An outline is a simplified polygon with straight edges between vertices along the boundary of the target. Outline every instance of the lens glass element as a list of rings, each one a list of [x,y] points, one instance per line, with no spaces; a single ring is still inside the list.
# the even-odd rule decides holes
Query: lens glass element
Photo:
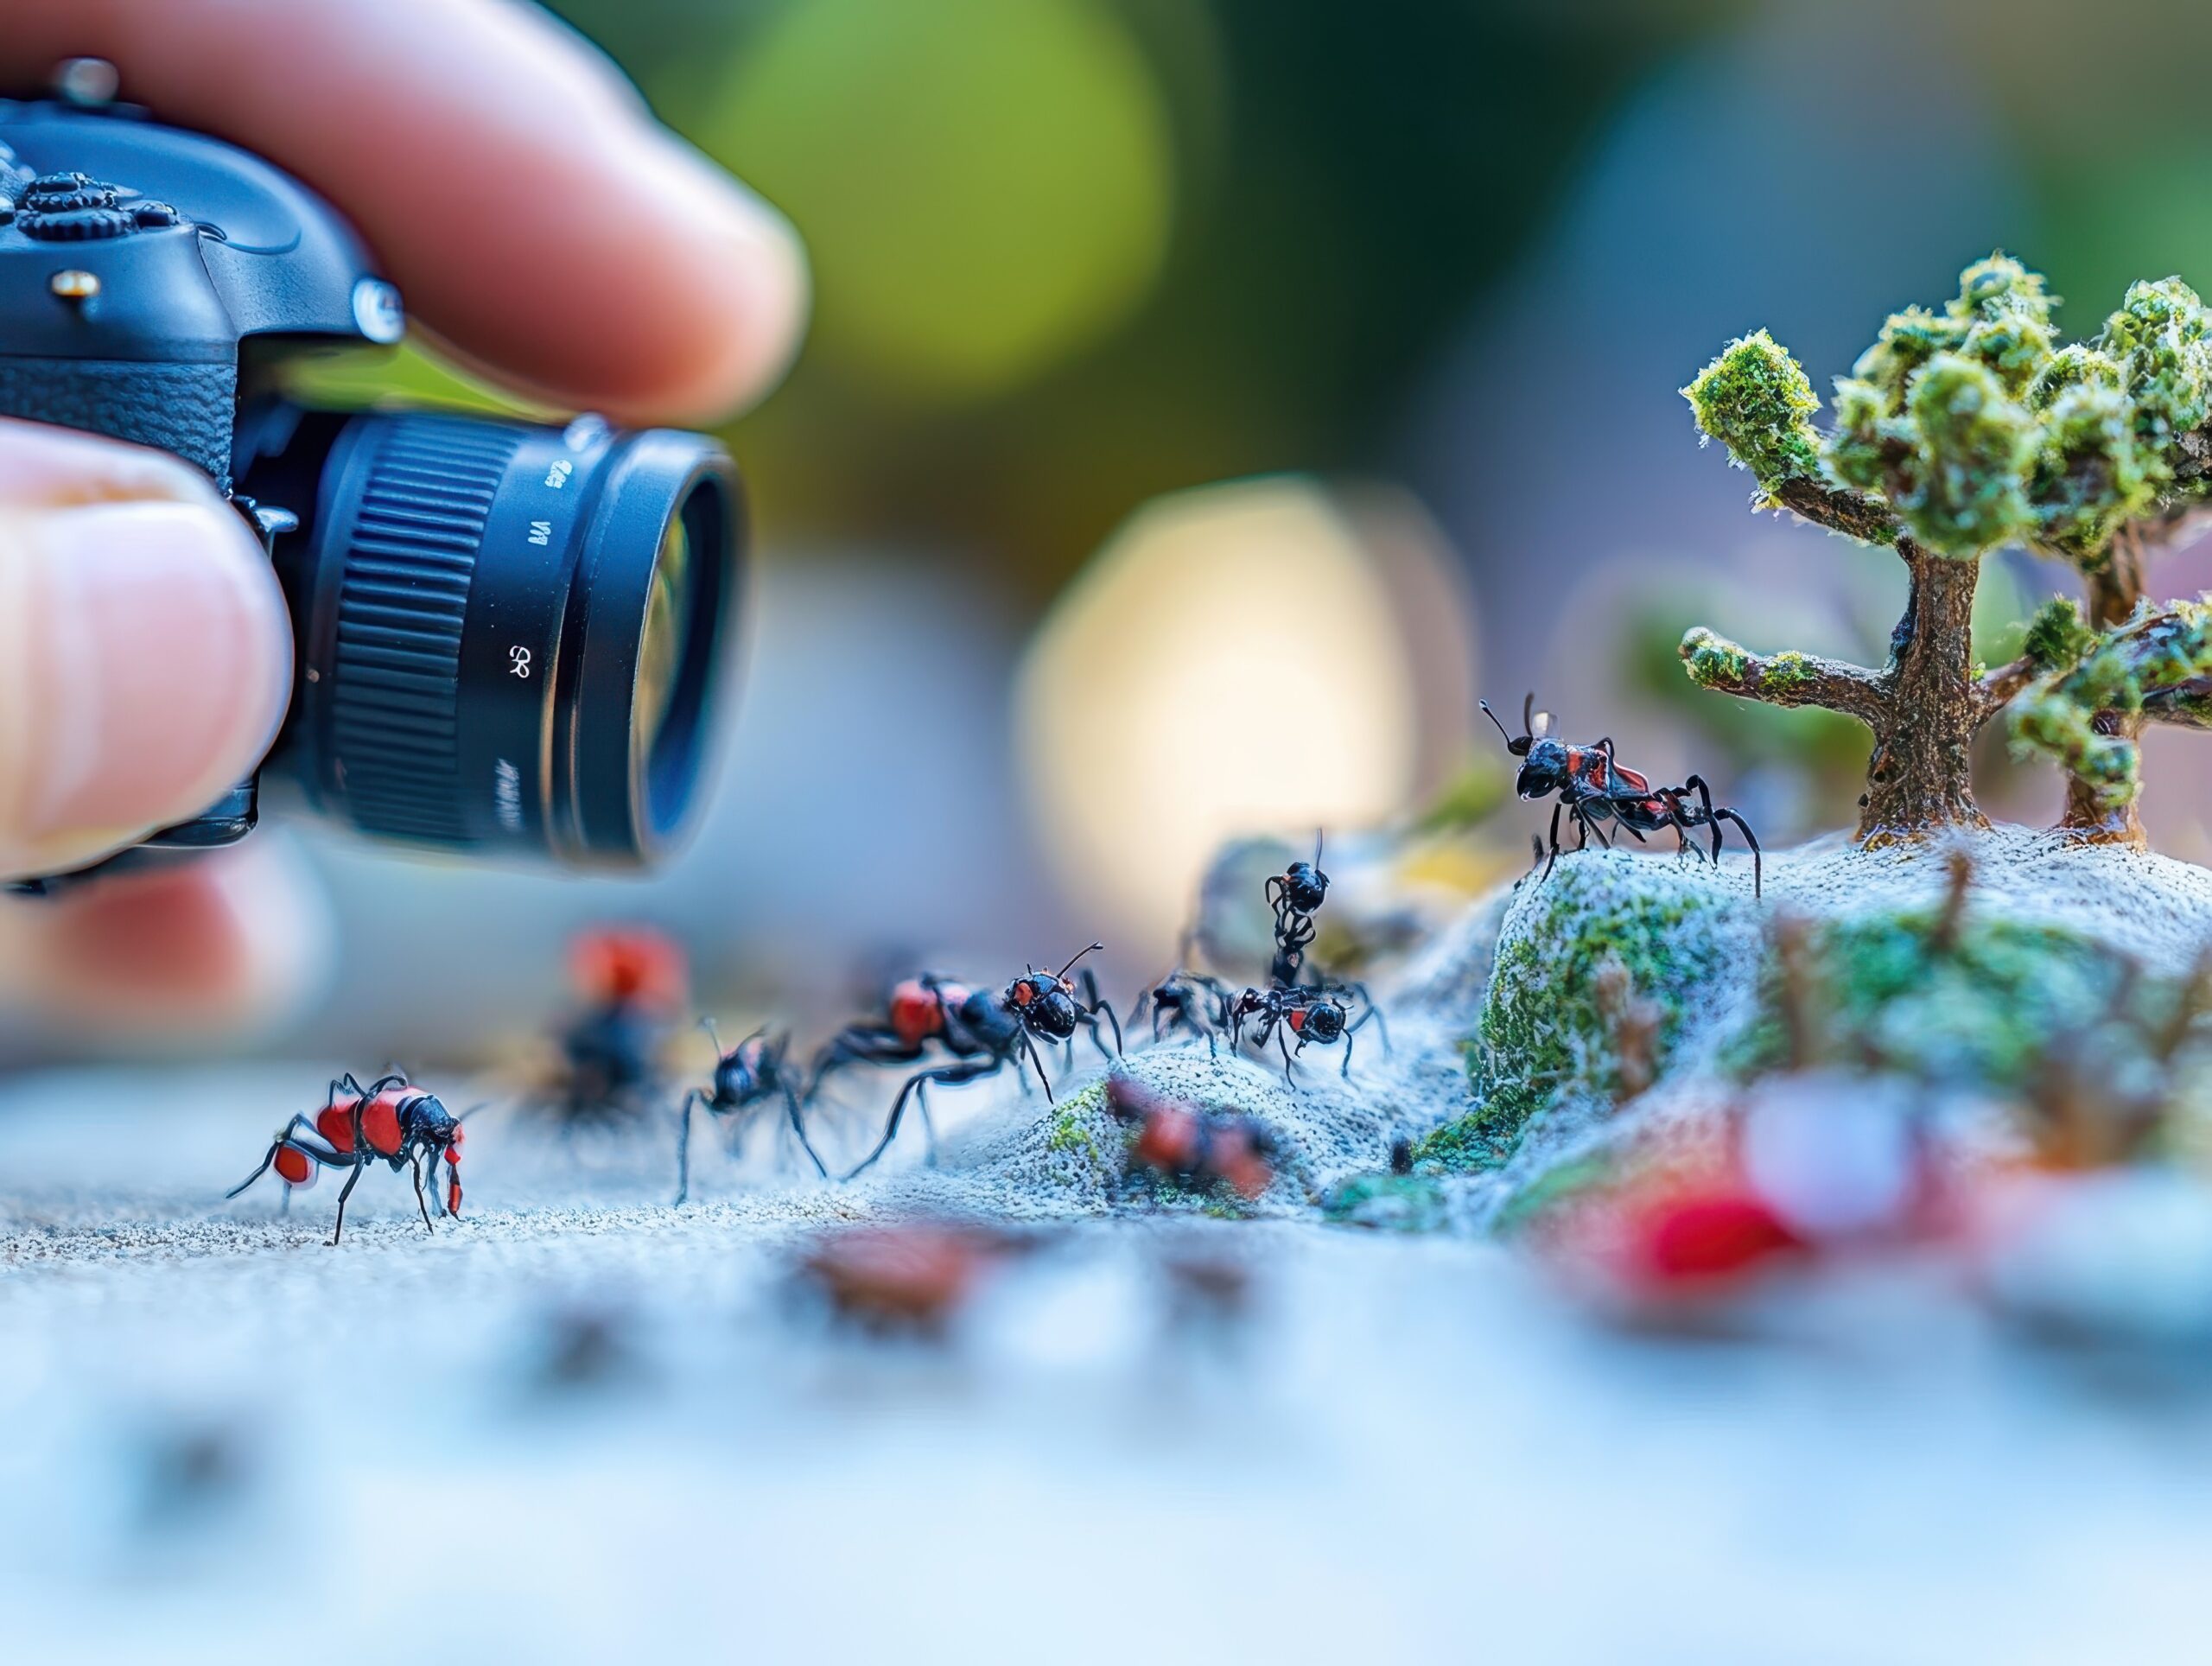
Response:
[[[685,516],[672,514],[661,542],[651,582],[639,652],[636,689],[632,704],[634,754],[640,760],[651,759],[672,702],[690,634],[690,620],[695,588],[690,575],[691,549]]]

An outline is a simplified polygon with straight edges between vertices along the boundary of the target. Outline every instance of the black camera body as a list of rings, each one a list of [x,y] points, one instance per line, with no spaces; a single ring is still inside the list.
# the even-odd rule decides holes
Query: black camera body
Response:
[[[298,791],[309,808],[373,836],[467,853],[531,855],[571,865],[643,866],[674,846],[697,797],[715,696],[741,600],[745,510],[734,464],[714,440],[673,430],[619,431],[594,416],[553,427],[429,411],[309,410],[284,397],[283,368],[304,352],[402,339],[405,314],[353,228],[308,188],[261,159],[211,137],[161,125],[130,105],[0,101],[0,414],[87,429],[170,452],[204,470],[254,524],[270,552],[292,612],[298,658],[290,715],[263,773]],[[255,824],[258,777],[141,849],[181,849],[232,843]]]

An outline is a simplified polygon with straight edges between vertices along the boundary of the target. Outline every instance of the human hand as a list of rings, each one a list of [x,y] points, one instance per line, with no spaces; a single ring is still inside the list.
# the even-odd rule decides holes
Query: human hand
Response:
[[[803,255],[785,221],[653,122],[632,88],[587,44],[519,0],[16,0],[0,38],[0,85],[34,89],[67,57],[100,56],[119,67],[124,97],[270,158],[326,195],[359,227],[420,327],[465,363],[547,402],[637,421],[707,422],[763,393],[786,366],[804,320],[807,287]],[[293,654],[282,595],[247,528],[203,475],[165,455],[35,424],[0,420],[0,878],[79,867],[199,811],[253,767],[273,737],[289,697]],[[120,876],[54,902],[0,906],[0,997],[51,1014],[200,1027],[250,1018],[299,979],[318,905],[281,846],[255,839],[232,851],[153,874]]]

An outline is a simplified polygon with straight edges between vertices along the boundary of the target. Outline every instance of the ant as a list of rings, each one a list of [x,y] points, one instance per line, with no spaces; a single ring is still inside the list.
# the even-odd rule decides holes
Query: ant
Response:
[[[289,1191],[311,1185],[321,1167],[351,1170],[339,1198],[331,1248],[340,1243],[346,1205],[363,1171],[380,1158],[394,1169],[412,1168],[415,1192],[426,1230],[434,1230],[424,1192],[423,1160],[427,1156],[433,1186],[441,1157],[448,1166],[445,1212],[457,1218],[462,1197],[457,1167],[464,1135],[462,1118],[452,1116],[435,1096],[411,1084],[404,1073],[387,1074],[365,1088],[350,1072],[331,1082],[326,1104],[312,1119],[298,1113],[276,1134],[258,1167],[225,1196],[234,1199],[273,1167]]]
[[[1028,970],[997,993],[972,989],[933,972],[900,982],[891,994],[887,1021],[854,1024],[832,1039],[818,1054],[805,1097],[811,1103],[829,1073],[851,1062],[911,1063],[925,1059],[932,1043],[951,1055],[954,1061],[917,1071],[900,1089],[877,1146],[843,1178],[850,1180],[873,1165],[894,1140],[910,1094],[920,1107],[933,1154],[935,1138],[925,1097],[928,1084],[957,1085],[995,1073],[1026,1055],[1052,1100],[1052,1087],[1034,1042],[1071,1043],[1078,1025],[1087,1027],[1102,1056],[1110,1059],[1097,1033],[1098,1014],[1103,1013],[1113,1029],[1116,1054],[1122,1045],[1121,1028],[1109,1004],[1096,994],[1095,979],[1084,978],[1088,1004],[1080,1003],[1068,970],[1103,944],[1093,942],[1053,974]]]
[[[1116,1071],[1108,1078],[1107,1100],[1109,1114],[1137,1129],[1128,1154],[1131,1165],[1189,1188],[1209,1189],[1221,1185],[1250,1202],[1262,1195],[1274,1179],[1277,1146],[1272,1133],[1255,1119],[1237,1112],[1207,1112],[1182,1101],[1168,1097]]]
[[[1562,811],[1573,817],[1580,833],[1577,850],[1584,849],[1593,832],[1606,849],[1612,844],[1601,823],[1613,818],[1641,843],[1646,833],[1671,827],[1678,835],[1678,853],[1697,849],[1688,830],[1711,827],[1712,861],[1718,864],[1722,842],[1721,822],[1733,823],[1753,855],[1755,898],[1763,891],[1762,853],[1754,832],[1736,810],[1713,804],[1708,784],[1694,773],[1679,787],[1654,787],[1646,776],[1616,764],[1611,738],[1602,738],[1590,746],[1572,746],[1550,736],[1551,714],[1534,711],[1532,691],[1524,702],[1523,733],[1517,737],[1508,733],[1485,700],[1478,703],[1504,739],[1510,754],[1525,759],[1516,780],[1516,796],[1529,802],[1560,794],[1553,815],[1543,877],[1548,879],[1560,855],[1560,817]],[[1685,801],[1692,792],[1700,800],[1694,805]]]
[[[725,1052],[710,1019],[700,1021],[715,1048],[717,1057],[710,1089],[692,1088],[684,1098],[679,1127],[679,1189],[674,1203],[680,1207],[688,1199],[690,1135],[694,1109],[704,1110],[711,1116],[741,1116],[774,1096],[783,1097],[789,1125],[821,1177],[829,1177],[825,1165],[808,1138],[802,1118],[799,1101],[786,1064],[787,1034],[768,1039],[764,1029],[757,1030]],[[734,1131],[742,1134],[741,1121]]]
[[[1320,868],[1324,834],[1317,830],[1315,854],[1312,861],[1294,860],[1284,874],[1268,878],[1264,892],[1274,912],[1276,949],[1270,976],[1274,982],[1296,984],[1306,947],[1313,942],[1316,930],[1313,918],[1325,899],[1330,879]]]
[[[1293,1050],[1285,1040],[1286,1033],[1299,1037],[1295,1052],[1300,1054],[1307,1045],[1331,1046],[1341,1039],[1345,1046],[1339,1074],[1348,1078],[1355,1033],[1373,1021],[1388,1050],[1388,1031],[1380,1009],[1360,984],[1292,985],[1279,983],[1264,991],[1248,987],[1228,1013],[1233,1045],[1241,1045],[1245,1021],[1256,1021],[1256,1044],[1263,1049],[1269,1039],[1276,1040],[1283,1056],[1287,1080],[1292,1079]],[[1349,1022],[1344,1001],[1356,997],[1365,1008],[1358,1020]]]
[[[571,952],[571,972],[584,1003],[560,1032],[563,1071],[543,1103],[567,1129],[626,1120],[643,1113],[663,1084],[656,1057],[668,1028],[667,1016],[683,999],[685,976],[681,950],[667,939],[644,929],[589,932],[577,940]]]
[[[1176,968],[1139,997],[1132,1008],[1132,1024],[1141,1015],[1147,1002],[1152,1003],[1152,1039],[1156,1045],[1169,1035],[1185,1033],[1206,1040],[1211,1056],[1217,1052],[1217,1033],[1225,1027],[1231,998],[1229,989],[1219,978],[1188,969],[1192,938],[1185,932]]]

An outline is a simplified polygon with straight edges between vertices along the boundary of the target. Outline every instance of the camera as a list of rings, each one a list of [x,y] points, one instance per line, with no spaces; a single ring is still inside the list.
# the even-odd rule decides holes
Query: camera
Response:
[[[719,682],[733,646],[743,579],[744,505],[734,463],[715,440],[672,429],[623,430],[590,416],[554,427],[422,410],[318,410],[285,397],[285,367],[307,353],[402,339],[403,304],[348,224],[304,185],[240,148],[159,124],[129,105],[0,100],[0,414],[87,429],[171,452],[207,472],[256,528],[287,595],[297,648],[287,723],[258,773],[192,821],[164,830],[107,864],[235,842],[256,824],[262,785],[372,836],[474,855],[531,856],[569,866],[644,867],[678,843],[698,792]]]

